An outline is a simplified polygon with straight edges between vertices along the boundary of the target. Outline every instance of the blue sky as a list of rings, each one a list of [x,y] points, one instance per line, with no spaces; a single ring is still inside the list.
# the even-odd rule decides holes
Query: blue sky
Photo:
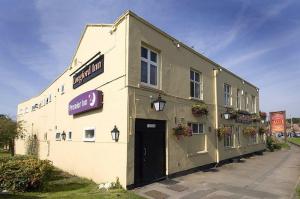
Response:
[[[210,0],[180,1],[161,0],[157,1],[148,1],[118,0],[114,1],[98,0],[63,0],[41,0],[37,1],[25,0],[0,0],[0,81],[1,95],[0,112],[15,116],[18,103],[37,94],[45,88],[69,65],[82,31],[86,23],[113,23],[116,18],[129,9],[179,40],[195,49],[211,59],[254,84],[260,88],[260,109],[266,111],[287,110],[287,116],[300,116],[300,0],[238,0],[214,1]]]

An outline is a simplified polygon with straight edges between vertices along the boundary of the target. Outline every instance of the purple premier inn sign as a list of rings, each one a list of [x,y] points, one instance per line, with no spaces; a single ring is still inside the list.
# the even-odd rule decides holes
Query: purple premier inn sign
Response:
[[[69,102],[69,108],[68,106],[69,111],[69,115],[73,115],[92,110],[99,108],[101,108],[103,105],[103,95],[102,91],[95,90],[91,90],[81,94]]]

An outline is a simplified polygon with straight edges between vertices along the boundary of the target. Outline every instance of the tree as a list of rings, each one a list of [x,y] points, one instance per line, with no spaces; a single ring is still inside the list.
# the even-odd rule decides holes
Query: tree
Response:
[[[12,156],[14,156],[14,151],[15,153],[14,146],[14,140],[20,136],[22,136],[24,130],[22,121],[17,122],[12,119],[8,116],[6,115],[0,114],[0,143],[3,145],[8,145]]]

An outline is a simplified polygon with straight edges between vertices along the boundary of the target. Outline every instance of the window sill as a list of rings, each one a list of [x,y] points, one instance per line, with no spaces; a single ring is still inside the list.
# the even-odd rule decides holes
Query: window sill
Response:
[[[204,150],[206,151],[199,151],[195,153],[191,153],[187,154],[187,157],[193,157],[201,155],[208,154],[208,151]]]
[[[95,142],[95,138],[87,139],[89,138],[84,138],[83,141],[86,142]]]
[[[200,98],[189,97],[188,99],[191,100],[201,102],[205,103],[204,102],[204,100]]]
[[[224,148],[225,152],[227,150],[232,150],[238,148],[234,146],[225,146],[225,150]]]
[[[157,93],[157,91],[161,93],[162,93],[162,90],[157,87],[153,86],[149,84],[143,83],[142,82],[138,84],[138,88],[144,89],[152,91],[156,91]]]

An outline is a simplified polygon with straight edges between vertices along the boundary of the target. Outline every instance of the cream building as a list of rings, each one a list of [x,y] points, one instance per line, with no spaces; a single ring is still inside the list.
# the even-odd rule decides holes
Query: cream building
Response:
[[[16,154],[26,154],[26,138],[30,135],[36,135],[39,142],[39,158],[52,160],[54,165],[71,173],[93,179],[97,182],[115,181],[117,176],[124,187],[130,187],[140,185],[184,172],[194,171],[205,165],[212,165],[221,161],[246,154],[264,150],[265,146],[262,137],[257,134],[253,136],[247,136],[242,133],[245,126],[252,126],[258,129],[259,123],[250,121],[247,113],[240,113],[236,119],[225,119],[223,114],[231,110],[242,110],[258,114],[259,106],[259,94],[257,88],[169,35],[128,10],[112,24],[91,24],[86,26],[70,64],[66,70],[47,88],[38,95],[18,105],[18,121],[23,120],[26,128],[25,137],[16,141]],[[192,136],[181,136],[178,140],[173,129],[180,126],[191,127]],[[197,116],[192,113],[191,107],[196,104],[206,104],[208,115]],[[160,96],[166,102],[163,111],[156,111],[153,102]],[[221,136],[217,136],[216,129],[225,126],[229,128],[231,133]],[[119,132],[119,140],[112,140],[112,130],[116,127]]]

